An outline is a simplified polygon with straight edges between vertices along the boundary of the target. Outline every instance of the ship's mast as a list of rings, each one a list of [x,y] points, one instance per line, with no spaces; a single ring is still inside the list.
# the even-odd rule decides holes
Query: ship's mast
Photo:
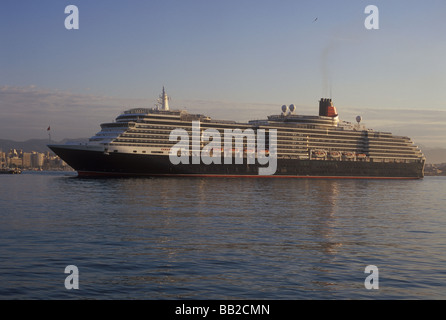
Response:
[[[166,93],[165,90],[164,86],[163,85],[163,90],[161,96],[160,94],[160,98],[162,103],[162,110],[166,110],[167,111],[169,110],[169,106],[168,102],[169,98]]]

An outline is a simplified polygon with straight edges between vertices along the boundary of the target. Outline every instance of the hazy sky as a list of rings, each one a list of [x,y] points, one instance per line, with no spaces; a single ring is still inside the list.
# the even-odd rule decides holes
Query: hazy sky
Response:
[[[22,140],[47,137],[46,129],[50,125],[53,139],[89,137],[100,130],[99,124],[113,120],[120,112],[129,107],[153,107],[164,84],[171,98],[171,107],[202,113],[218,118],[242,121],[263,118],[270,114],[279,113],[281,105],[295,103],[300,114],[317,114],[320,97],[332,97],[342,120],[354,121],[356,115],[361,115],[365,125],[372,128],[409,136],[419,145],[446,147],[446,21],[446,0],[415,1],[401,0],[372,1],[350,0],[339,1],[257,0],[148,0],[93,1],[57,0],[2,0],[0,7],[0,139]],[[379,8],[379,30],[367,30],[363,23],[368,15],[363,10],[371,3]],[[76,5],[79,10],[79,30],[66,30],[64,23],[67,16],[64,11],[67,5]]]

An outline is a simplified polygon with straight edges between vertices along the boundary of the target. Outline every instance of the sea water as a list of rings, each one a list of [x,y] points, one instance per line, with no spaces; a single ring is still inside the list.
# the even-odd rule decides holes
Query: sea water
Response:
[[[426,177],[420,180],[290,179],[262,178],[156,178],[86,179],[69,172],[25,172],[20,175],[0,175],[0,299],[314,299],[446,299],[446,177]],[[72,274],[64,272],[67,266],[75,266],[78,271],[78,289],[68,289],[65,282]],[[375,288],[367,288],[368,276],[374,276]],[[376,267],[376,273],[365,272],[368,266]]]

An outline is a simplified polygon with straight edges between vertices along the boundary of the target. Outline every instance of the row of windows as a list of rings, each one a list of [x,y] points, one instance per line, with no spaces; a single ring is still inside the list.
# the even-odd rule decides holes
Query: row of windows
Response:
[[[278,143],[282,142],[289,143],[311,143],[334,144],[363,144],[363,142],[358,140],[338,139],[325,139],[314,139],[313,137],[309,137],[296,139],[289,139],[279,136],[277,139]],[[155,138],[164,139],[162,138],[168,139],[168,136],[165,131],[153,130],[149,132],[142,130],[132,130],[127,133],[121,136],[125,137],[146,138],[154,137]],[[392,147],[415,148],[412,144],[408,143],[404,144],[398,143],[396,144],[384,142],[375,142],[372,144],[368,144],[369,147],[383,147],[385,146]],[[242,133],[242,135],[246,140],[246,138]],[[238,136],[235,133],[234,136]],[[367,145],[367,143],[364,144]]]
[[[345,137],[349,136],[353,138],[377,139],[381,140],[390,139],[395,142],[399,141],[402,142],[406,142],[408,138],[404,137],[397,137],[393,136],[389,133],[377,132],[352,131],[352,132],[341,130],[314,127],[314,129],[305,129],[310,126],[304,126],[296,127],[276,125],[272,124],[272,125],[259,126],[259,128],[266,129],[276,129],[280,135],[292,135],[299,134],[306,135],[310,134],[319,135],[325,135],[329,134],[333,136]],[[169,117],[154,115],[153,118],[147,119],[150,121],[145,121],[137,122],[139,128],[145,128],[148,126],[155,128],[160,128],[172,130],[180,127],[187,128],[191,128],[191,122],[182,121],[181,119],[175,120]],[[249,128],[256,128],[255,126],[247,124],[235,123],[226,123],[228,124],[203,121],[200,124],[202,128],[214,128],[218,129],[233,128],[236,124],[239,129],[243,130]]]
[[[412,141],[399,139],[398,141],[386,141],[382,140],[376,141],[366,141],[359,139],[348,139],[348,136],[336,136],[331,135],[329,140],[325,139],[328,137],[325,133],[322,137],[318,135],[316,136],[313,135],[309,136],[302,135],[298,136],[289,134],[278,134],[278,141],[288,142],[292,141],[296,141],[304,143],[311,142],[334,143],[355,143],[364,144],[375,147],[376,146],[403,147],[408,147],[413,146],[411,142]],[[139,137],[146,137],[142,134],[150,135],[155,134],[163,135],[167,138],[170,133],[175,128],[169,127],[153,126],[149,129],[140,130],[135,129],[128,132],[128,134],[136,133],[140,133],[140,135],[133,135]],[[191,129],[189,128],[185,130],[191,135]],[[166,130],[158,130],[162,128]],[[202,128],[202,132],[206,129]],[[235,137],[238,134],[234,134]]]
[[[278,142],[277,147],[278,151],[297,150],[306,150],[314,148],[328,148],[332,149],[333,144],[322,143],[324,144],[320,145],[316,143],[309,145],[289,144],[283,145]],[[156,140],[154,136],[153,139],[149,139],[121,138],[114,141],[119,142],[125,142],[134,144],[137,143],[155,143],[157,144],[172,145],[176,143],[165,139],[157,139]],[[399,154],[414,155],[419,153],[419,151],[415,150],[387,149],[379,149],[375,150],[370,150],[369,153],[378,154]],[[335,149],[340,151],[345,150],[356,150],[361,149],[357,145],[353,145],[343,144],[344,145],[340,146],[335,145]],[[248,145],[245,141],[242,145],[246,148],[249,144]],[[203,146],[208,143],[201,142],[201,145]],[[267,142],[266,145],[270,145]]]
[[[361,159],[349,158],[329,158],[329,160],[334,161],[339,161],[362,162],[373,162],[406,163],[410,163],[417,162],[420,160],[417,158],[411,158],[413,159],[408,158],[402,159],[404,158],[365,158]],[[305,154],[278,154],[277,157],[279,159],[289,159],[304,160],[308,160],[311,158]],[[145,154],[148,152],[145,150],[133,150],[133,153],[141,153]],[[158,151],[154,150],[156,151],[151,151],[151,154],[166,154],[162,151]],[[322,161],[328,159],[322,158],[313,158],[310,160],[317,160]],[[199,153],[189,152],[189,156],[195,155],[199,155]],[[224,152],[220,155],[224,156]],[[144,146],[142,145],[134,145],[137,146]],[[116,149],[114,152],[118,152]],[[246,157],[246,154],[243,155]]]
[[[308,158],[308,150],[301,150],[300,152],[291,150],[281,149],[280,148],[276,150],[279,157],[289,157]],[[370,154],[370,157],[374,158],[378,158],[382,157],[386,158],[397,157],[409,159],[419,159],[419,156],[414,155],[400,154],[399,153],[395,154],[387,154],[381,153],[383,154]],[[163,144],[150,144],[151,147],[163,147],[165,148],[170,146]],[[131,146],[138,146],[145,147],[150,146],[146,144],[142,144],[132,143]],[[350,160],[347,158],[341,157],[338,159],[345,161]],[[129,144],[117,143],[113,143],[116,145],[127,145]],[[323,160],[327,158],[332,158],[330,157],[322,157]],[[247,154],[246,150],[244,150],[243,154]],[[351,161],[356,160],[354,159],[350,159]],[[349,151],[348,149],[343,151]],[[356,150],[350,150],[354,152]],[[242,153],[239,150],[238,153]]]

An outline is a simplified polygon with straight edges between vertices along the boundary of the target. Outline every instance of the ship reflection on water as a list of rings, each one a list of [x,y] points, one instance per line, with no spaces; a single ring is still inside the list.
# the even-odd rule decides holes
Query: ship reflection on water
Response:
[[[203,288],[179,295],[185,298],[206,295],[205,283],[213,282],[228,289],[243,283],[252,287],[252,283],[260,280],[265,270],[270,270],[268,278],[261,281],[287,288],[303,281],[305,290],[330,290],[340,272],[351,272],[346,267],[341,256],[362,243],[356,236],[364,231],[355,221],[361,213],[361,202],[351,202],[352,198],[363,196],[360,189],[366,189],[370,181],[364,180],[357,181],[297,179],[175,178],[154,178],[150,179],[84,179],[89,183],[94,184],[96,189],[109,190],[108,202],[123,209],[113,211],[119,215],[120,233],[125,233],[122,239],[132,245],[125,246],[127,258],[149,264],[144,274],[125,278],[127,282],[154,281],[160,286],[167,285],[185,289],[191,286],[192,277]],[[345,202],[350,202],[350,212],[345,211]],[[105,220],[109,213],[103,212]]]
[[[441,288],[446,285],[442,279],[445,260],[444,227],[446,222],[441,210],[445,180],[433,178],[409,181],[398,180],[268,179],[208,178],[158,178],[86,179],[58,173],[27,173],[16,177],[2,176],[6,186],[1,196],[3,213],[0,217],[1,253],[7,257],[0,266],[1,296],[12,298],[52,298],[169,299],[174,298],[197,299],[251,299],[398,298],[442,297]],[[65,267],[74,264],[80,269],[80,289],[74,293],[64,289],[63,282],[57,283]],[[369,265],[376,265],[383,276],[379,290],[364,289],[365,268]],[[418,290],[408,289],[407,281],[412,278]]]

